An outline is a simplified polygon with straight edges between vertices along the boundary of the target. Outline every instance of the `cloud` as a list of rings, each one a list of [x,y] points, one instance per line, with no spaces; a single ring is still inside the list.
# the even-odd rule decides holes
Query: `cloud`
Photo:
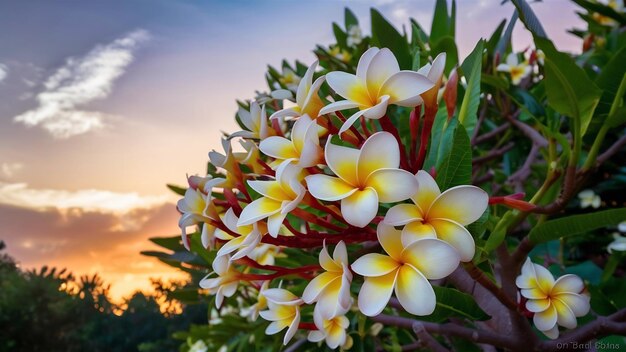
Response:
[[[14,117],[14,121],[23,123],[28,126],[40,126],[57,138],[67,138],[97,129],[102,128],[107,115],[100,112],[86,111],[79,108],[95,100],[106,98],[111,92],[115,80],[125,73],[127,66],[131,64],[134,59],[134,52],[138,46],[149,38],[149,33],[144,30],[136,30],[106,45],[98,45],[83,57],[79,58],[67,58],[65,65],[56,70],[43,84],[44,90],[36,95],[39,106]]]
[[[13,177],[18,172],[23,168],[23,164],[19,163],[7,163],[3,162],[0,166],[0,175],[1,175],[8,179]]]
[[[8,73],[8,67],[5,65],[1,63],[0,64],[0,82],[4,80],[7,77]]]

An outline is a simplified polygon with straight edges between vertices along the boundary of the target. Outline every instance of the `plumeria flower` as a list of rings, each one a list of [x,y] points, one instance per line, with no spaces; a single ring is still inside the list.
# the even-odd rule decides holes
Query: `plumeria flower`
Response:
[[[232,254],[231,260],[237,260],[249,255],[257,246],[260,242],[262,238],[267,232],[267,227],[264,222],[256,222],[245,225],[239,225],[239,219],[231,208],[227,210],[227,211],[222,219],[223,224],[231,231],[239,235],[237,238],[229,235],[230,234],[223,233],[228,241],[217,252],[216,257],[226,256]],[[233,255],[232,253],[236,251]]]
[[[257,296],[257,302],[250,307],[250,316],[252,321],[256,321],[260,312],[268,307],[266,298],[265,293],[269,288],[270,280],[264,281],[259,289]]]
[[[355,25],[348,27],[347,34],[347,45],[350,46],[357,45],[361,43],[362,41],[362,32],[359,26]]]
[[[508,72],[511,77],[511,82],[515,85],[519,84],[523,78],[527,77],[531,73],[532,69],[531,68],[526,61],[520,62],[516,53],[511,53],[507,56],[506,63],[501,64],[497,66],[497,71],[504,72]]]
[[[261,311],[260,316],[266,320],[271,321],[265,331],[266,334],[271,335],[278,333],[288,326],[288,329],[283,340],[285,346],[296,333],[299,325],[301,316],[300,311],[300,306],[303,301],[287,290],[278,288],[264,290],[264,293],[269,310]]]
[[[323,248],[320,252],[319,257],[320,264],[325,271],[310,282],[305,289],[302,296],[303,301],[308,304],[317,302],[315,309],[323,318],[330,318],[345,313],[353,303],[350,294],[350,286],[352,279],[352,274],[349,269],[348,259],[346,246],[344,242],[340,241],[335,248],[332,259],[330,256],[324,242]]]
[[[608,252],[611,253],[614,251],[618,251],[621,252],[626,251],[626,237],[623,236],[617,233],[613,233],[614,242],[613,240],[607,247]]]
[[[442,84],[442,80],[445,67],[446,59],[446,53],[440,53],[433,61],[432,65],[428,64],[420,68],[417,72],[423,75],[429,79],[434,85],[429,89],[421,94],[421,98],[423,99],[425,105],[436,108],[437,106],[439,91]]]
[[[427,238],[416,241],[405,247],[401,240],[401,232],[386,224],[380,223],[377,230],[378,239],[387,255],[375,253],[367,254],[358,259],[352,264],[352,268],[355,273],[364,276],[365,280],[358,297],[358,306],[361,312],[368,316],[374,316],[380,314],[387,304],[394,289],[397,298],[404,309],[409,313],[422,316],[431,314],[434,310],[436,305],[436,296],[428,279],[441,279],[452,273],[459,266],[460,258],[458,252],[451,246],[445,242],[437,239]]]
[[[626,233],[626,221],[623,221],[618,224],[618,231],[622,233]]]
[[[260,243],[250,254],[249,252],[248,257],[252,259],[258,263],[262,265],[275,265],[275,257],[285,257],[285,255],[281,253],[281,248],[275,245],[264,243]]]
[[[219,185],[223,185],[225,181],[223,178],[214,178],[210,175],[205,177],[192,176],[188,178],[189,187],[186,191],[184,197],[177,202],[177,208],[182,214],[178,224],[181,231],[182,241],[185,248],[189,251],[190,247],[189,240],[186,231],[187,227],[207,222],[209,219],[218,220],[218,216],[215,207],[211,201],[211,196],[212,188]],[[210,224],[204,224],[202,233],[203,244],[208,245],[212,236],[214,229]]]
[[[334,201],[341,200],[341,212],[345,220],[353,226],[364,227],[376,216],[379,202],[386,203],[397,202],[407,199],[417,191],[418,186],[417,179],[410,173],[399,168],[400,158],[399,148],[396,140],[389,132],[377,132],[367,139],[360,150],[332,144],[329,137],[325,149],[325,160],[329,167],[338,177],[320,174],[310,175],[305,178],[310,193],[317,199],[328,201]]]
[[[601,204],[601,199],[599,195],[595,194],[594,190],[588,189],[587,189],[582,191],[578,194],[579,201],[580,199],[580,207],[583,208],[591,207],[595,209],[599,208]]]
[[[279,82],[285,86],[290,90],[296,90],[298,86],[301,81],[301,77],[298,76],[291,68],[284,66],[282,70],[282,74],[280,78],[279,77]]]
[[[241,273],[234,269],[230,264],[230,258],[227,256],[220,256],[216,257],[212,264],[214,271],[201,280],[199,284],[201,288],[208,289],[210,293],[216,295],[215,303],[217,308],[220,308],[223,302],[224,297],[231,297],[236,292],[239,282]],[[210,278],[213,274],[217,274],[217,278]]]
[[[286,109],[280,110],[271,115],[270,119],[289,117],[298,117],[306,114],[312,117],[317,117],[324,104],[318,94],[319,89],[325,80],[324,76],[320,77],[313,82],[313,77],[319,61],[315,61],[307,70],[304,76],[297,87],[295,106]]]
[[[343,49],[342,49],[338,46],[334,46],[328,51],[329,55],[345,63],[349,63],[352,58],[352,55],[347,50]]]
[[[419,188],[416,194],[412,196],[413,204],[400,204],[393,207],[387,212],[384,221],[393,226],[404,226],[402,233],[402,243],[406,246],[417,240],[425,238],[438,238],[448,243],[456,249],[460,255],[462,261],[469,261],[473,258],[475,251],[475,244],[473,238],[465,226],[477,220],[483,214],[487,207],[489,198],[487,193],[478,187],[467,185],[453,187],[441,193],[437,184],[430,174],[421,169],[415,176],[418,181]]]
[[[368,119],[379,119],[385,115],[389,104],[393,104],[408,107],[415,107],[423,102],[419,95],[434,86],[429,79],[414,71],[400,71],[398,63],[392,52],[388,49],[369,48],[361,57],[357,67],[356,75],[338,71],[331,72],[326,75],[326,79],[330,87],[338,94],[346,99],[329,104],[320,110],[320,115],[326,114],[340,110],[358,108],[359,110],[346,121],[340,129],[340,133],[346,131],[358,118],[362,116]]]
[[[269,137],[261,142],[259,146],[260,150],[265,154],[274,158],[278,161],[292,160],[300,167],[305,168],[314,166],[321,162],[323,158],[323,151],[319,144],[318,129],[318,124],[307,115],[305,114],[295,122],[291,131],[291,140],[278,136]]]
[[[238,115],[240,120],[247,130],[239,131],[231,134],[231,137],[240,137],[250,139],[258,139],[262,140],[274,134],[274,130],[268,126],[268,120],[264,104],[262,107],[255,101],[250,102],[250,109],[249,111],[239,106]]]
[[[583,293],[585,288],[582,280],[577,275],[567,274],[555,280],[551,273],[545,267],[532,263],[528,257],[522,268],[521,275],[516,278],[516,285],[520,288],[522,297],[527,298],[526,307],[529,311],[534,313],[533,320],[535,326],[547,336],[553,339],[557,338],[559,334],[558,325],[571,329],[577,326],[576,318],[586,315],[590,309],[589,296]]]
[[[324,340],[329,348],[333,349],[345,345],[348,335],[345,333],[350,324],[349,320],[343,315],[335,316],[331,318],[324,318],[319,311],[314,311],[314,323],[318,330],[311,331],[308,336],[308,340],[312,342],[319,342]]]
[[[281,226],[288,213],[295,209],[302,200],[306,192],[305,188],[301,183],[301,173],[302,169],[288,160],[282,163],[278,168],[276,172],[276,179],[269,181],[262,181],[254,180],[248,181],[249,186],[263,196],[246,206],[243,210],[238,221],[238,226],[243,226],[252,224],[262,219],[267,218],[269,234],[276,238]]]
[[[191,345],[188,351],[189,352],[206,352],[208,351],[208,347],[203,340],[198,340],[192,345]]]

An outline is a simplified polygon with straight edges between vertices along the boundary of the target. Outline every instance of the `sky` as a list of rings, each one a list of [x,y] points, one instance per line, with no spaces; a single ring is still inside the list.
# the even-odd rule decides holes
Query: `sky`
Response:
[[[165,183],[185,184],[185,174],[202,174],[212,148],[220,150],[220,131],[237,131],[234,121],[237,100],[253,99],[255,90],[267,91],[263,78],[268,64],[279,68],[282,59],[311,63],[315,58],[312,51],[316,44],[333,44],[332,22],[343,23],[343,7],[350,7],[358,17],[365,33],[369,33],[369,7],[375,7],[398,28],[407,26],[410,16],[429,29],[435,0],[362,0],[176,1],[154,0],[111,1],[35,1],[0,0],[0,68],[0,237],[7,245],[7,250],[25,269],[45,265],[65,267],[78,274],[98,273],[112,286],[111,295],[116,301],[138,289],[149,290],[149,277],[176,278],[182,275],[151,258],[140,256],[139,251],[153,249],[148,237],[177,235],[176,196],[166,189]],[[511,16],[513,5],[496,0],[458,0],[457,37],[461,59],[466,56],[481,37],[489,37],[500,21]],[[551,39],[562,50],[578,52],[582,43],[565,30],[582,26],[573,3],[563,0],[546,0],[532,5]],[[514,49],[523,50],[530,44],[530,36],[518,22],[513,35]]]

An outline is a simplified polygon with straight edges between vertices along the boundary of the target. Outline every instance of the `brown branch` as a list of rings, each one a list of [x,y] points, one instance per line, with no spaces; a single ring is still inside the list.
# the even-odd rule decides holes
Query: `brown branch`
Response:
[[[492,280],[485,276],[485,275],[482,271],[471,262],[469,262],[462,265],[467,272],[473,279],[479,283],[496,297],[504,306],[513,311],[517,310],[517,306],[514,301],[509,298],[502,289],[496,285]]]
[[[472,141],[472,145],[477,145],[487,141],[495,137],[501,133],[511,127],[510,123],[507,122],[503,124],[492,130],[481,135],[476,136]]]
[[[615,154],[620,151],[621,148],[625,145],[626,145],[626,135],[623,135],[612,145],[603,153],[597,157],[596,162],[596,167],[598,167],[609,159]]]
[[[449,350],[439,343],[426,329],[423,323],[419,321],[415,321],[412,328],[419,340],[420,346],[426,348],[431,351],[438,352],[448,352]]]
[[[487,102],[485,101],[481,110],[478,117],[477,122],[474,128],[473,134],[471,138],[471,145],[476,145],[475,141],[477,138],[480,129],[486,117],[488,106]]]
[[[509,122],[515,126],[523,133],[529,138],[530,138],[533,143],[541,147],[548,147],[548,141],[536,130],[532,127],[518,120],[517,117],[520,111],[519,110],[514,114],[509,116],[507,115],[506,117]]]
[[[490,151],[489,153],[483,156],[479,157],[476,158],[472,160],[472,164],[475,166],[496,158],[500,157],[513,148],[515,145],[512,141],[504,146],[498,149]]]

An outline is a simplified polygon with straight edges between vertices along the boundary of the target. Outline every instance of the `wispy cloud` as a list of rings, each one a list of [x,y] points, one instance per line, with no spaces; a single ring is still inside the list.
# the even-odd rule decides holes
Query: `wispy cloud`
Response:
[[[5,65],[1,63],[0,64],[0,82],[4,80],[7,77],[8,73],[8,67]]]
[[[23,168],[23,164],[21,163],[9,163],[3,162],[0,166],[0,175],[8,179],[13,177],[18,172]]]
[[[134,52],[138,46],[149,38],[149,33],[144,30],[136,30],[106,45],[98,45],[83,57],[79,58],[68,58],[65,64],[54,72],[43,84],[43,91],[37,94],[38,106],[15,117],[15,121],[23,123],[28,126],[40,126],[57,138],[67,138],[101,128],[107,115],[101,112],[80,110],[81,107],[95,100],[106,98],[111,92],[115,80],[125,73],[127,67],[134,59]]]

